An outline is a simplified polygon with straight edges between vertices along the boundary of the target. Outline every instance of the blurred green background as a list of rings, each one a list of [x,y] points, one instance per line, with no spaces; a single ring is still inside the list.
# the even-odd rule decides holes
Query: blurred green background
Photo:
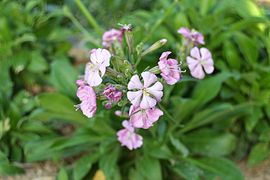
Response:
[[[249,165],[255,165],[269,157],[270,125],[270,33],[269,22],[270,12],[267,6],[251,0],[141,0],[101,0],[97,1],[75,0],[54,1],[50,0],[1,0],[0,5],[0,172],[0,176],[9,176],[24,172],[23,164],[28,163],[41,162],[51,160],[59,170],[57,179],[89,179],[94,176],[97,170],[101,170],[107,179],[179,179],[196,180],[204,178],[208,180],[220,177],[225,180],[240,180],[245,178],[235,163],[246,158]],[[83,71],[84,65],[88,59],[88,51],[92,48],[101,47],[101,39],[103,32],[111,28],[120,28],[118,23],[134,25],[134,40],[136,45],[143,41],[143,47],[147,47],[161,38],[169,39],[167,45],[156,53],[146,56],[140,68],[156,64],[161,52],[171,50],[180,57],[178,50],[181,38],[177,31],[181,26],[193,28],[205,34],[206,47],[211,50],[215,63],[215,73],[200,82],[188,77],[188,73],[183,74],[185,78],[173,88],[166,89],[163,103],[168,108],[176,123],[173,133],[167,134],[169,126],[164,116],[150,132],[142,132],[145,140],[143,148],[130,152],[120,146],[116,139],[116,131],[120,129],[121,119],[117,118],[112,111],[99,110],[95,118],[88,119],[80,112],[75,110],[74,105],[79,103],[76,97],[76,80]]]

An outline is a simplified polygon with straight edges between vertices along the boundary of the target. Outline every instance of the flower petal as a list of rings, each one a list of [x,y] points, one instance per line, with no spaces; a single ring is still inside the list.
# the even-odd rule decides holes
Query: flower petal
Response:
[[[146,91],[156,98],[157,101],[160,101],[163,95],[163,91],[161,90],[163,90],[163,86],[160,82],[156,82],[154,85],[146,89]]]
[[[143,96],[142,100],[140,104],[140,108],[145,109],[151,108],[155,106],[157,102],[157,100],[147,95],[143,95]]]
[[[159,60],[163,61],[168,59],[167,58],[169,55],[170,54],[172,53],[169,51],[165,51],[167,52],[163,52],[160,57]]]
[[[140,75],[142,75],[144,83],[144,87],[147,88],[148,87],[157,81],[157,78],[155,74],[148,72],[144,72]]]
[[[129,90],[138,89],[142,89],[143,87],[143,86],[140,80],[138,75],[133,75],[135,76],[132,76],[128,84],[128,88]]]
[[[198,60],[202,59],[201,58],[200,52],[198,48],[199,47],[195,47],[191,49],[190,54],[192,57],[197,59]]]
[[[92,71],[90,68],[89,70],[86,64],[85,74],[84,79],[85,77],[85,80],[89,85],[93,87],[96,86],[100,85],[102,83],[102,79],[99,74],[99,71],[98,70]]]
[[[141,90],[133,92],[131,91],[127,92],[127,97],[131,103],[132,104],[135,106],[139,106],[141,100],[142,92]]]

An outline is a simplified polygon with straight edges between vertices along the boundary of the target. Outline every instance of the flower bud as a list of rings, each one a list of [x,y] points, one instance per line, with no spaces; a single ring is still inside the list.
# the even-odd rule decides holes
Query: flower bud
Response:
[[[142,52],[141,56],[145,56],[145,55],[150,53],[161,47],[165,44],[167,43],[167,39],[162,39],[156,42],[147,49],[146,50]]]

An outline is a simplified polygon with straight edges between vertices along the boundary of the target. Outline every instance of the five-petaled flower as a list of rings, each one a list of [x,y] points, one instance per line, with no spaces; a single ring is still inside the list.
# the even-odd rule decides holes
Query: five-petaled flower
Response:
[[[120,145],[125,146],[130,150],[136,149],[142,146],[143,142],[143,137],[135,133],[135,129],[132,126],[129,121],[125,120],[122,124],[124,127],[124,129],[122,129],[117,132],[118,140],[122,144]]]
[[[187,61],[188,67],[190,70],[192,76],[199,79],[203,79],[205,76],[205,71],[207,74],[211,74],[214,70],[214,64],[211,53],[208,49],[204,48],[200,48],[200,51],[197,47],[193,47],[190,52],[190,56],[187,57]]]
[[[178,32],[179,33],[189,42],[191,42],[196,46],[200,45],[201,44],[205,44],[204,40],[204,36],[199,32],[193,29],[191,30],[185,27],[183,27],[179,29]]]
[[[100,49],[100,48],[93,51],[93,49],[90,54],[90,63],[89,61],[86,65],[84,78],[87,83],[92,87],[100,85],[102,81],[102,77],[103,77],[106,71],[106,66],[107,68],[110,64],[110,61],[111,55],[109,51],[105,49]]]
[[[161,99],[163,95],[163,85],[159,82],[157,80],[157,76],[154,74],[150,72],[143,72],[141,75],[143,79],[143,85],[141,82],[138,75],[133,75],[128,84],[128,89],[127,96],[132,105],[137,106],[138,106],[143,109],[146,109],[154,107]]]
[[[172,85],[176,83],[180,80],[180,73],[181,71],[179,66],[178,65],[178,61],[175,59],[167,59],[170,53],[172,52],[168,51],[162,53],[159,59],[158,65],[161,72],[161,75],[163,79],[168,83],[166,84]]]
[[[163,115],[163,112],[159,109],[155,107],[147,109],[141,109],[140,107],[136,107],[132,105],[130,108],[129,113],[130,119],[130,123],[131,123],[133,127],[138,128],[148,129],[148,128],[152,127],[154,122],[156,122],[159,118],[159,117]]]

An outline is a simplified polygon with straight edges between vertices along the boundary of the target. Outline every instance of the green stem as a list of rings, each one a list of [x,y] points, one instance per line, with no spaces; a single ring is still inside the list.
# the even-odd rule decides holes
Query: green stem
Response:
[[[102,35],[102,31],[103,32],[101,27],[98,24],[94,18],[91,14],[87,9],[83,3],[82,4],[81,0],[75,0],[76,5],[77,5],[80,10],[84,15],[89,23],[95,30],[98,34]]]
[[[93,38],[89,33],[80,23],[72,14],[67,6],[64,6],[63,11],[65,16],[69,18],[76,27],[86,36],[87,40],[90,40],[88,41],[92,43],[96,46],[100,46],[100,43]]]

